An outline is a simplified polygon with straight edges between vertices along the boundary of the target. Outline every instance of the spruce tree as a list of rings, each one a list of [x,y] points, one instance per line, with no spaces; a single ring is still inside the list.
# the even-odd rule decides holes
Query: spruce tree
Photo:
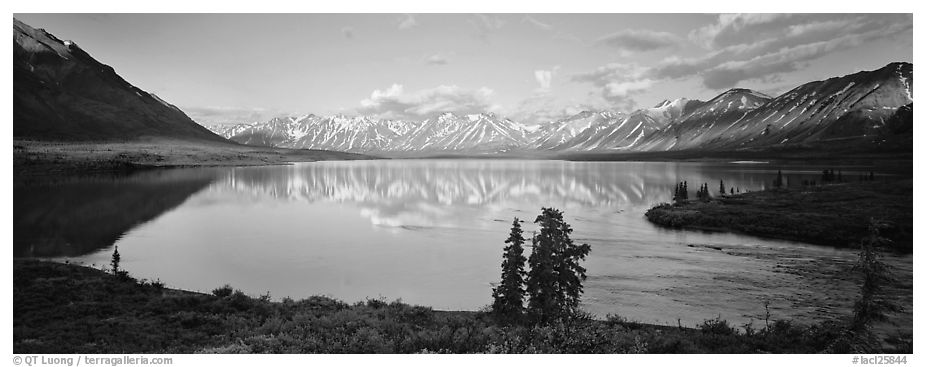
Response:
[[[504,242],[508,244],[504,249],[501,278],[499,286],[493,289],[493,301],[492,309],[495,314],[508,317],[519,317],[523,312],[523,304],[525,292],[524,287],[524,277],[526,273],[524,269],[526,259],[523,254],[523,245],[525,241],[519,219],[515,216],[509,236]]]
[[[546,323],[555,320],[573,317],[578,313],[580,297],[583,290],[582,281],[586,279],[585,270],[579,263],[590,251],[590,246],[586,244],[575,245],[569,236],[573,229],[563,219],[563,212],[553,208],[542,208],[542,214],[537,217],[535,223],[540,223],[540,233],[533,237],[533,250],[528,261],[530,266],[527,279],[527,292],[530,297],[528,304],[528,312],[537,322]]]
[[[721,195],[725,195],[726,193],[724,184],[722,179],[721,178],[720,183],[719,191]],[[732,191],[731,192],[732,194]]]
[[[682,181],[676,184],[673,200],[675,204],[682,204],[687,198],[687,189]]]
[[[120,266],[121,256],[118,251],[118,246],[115,246],[114,251],[112,255],[111,262],[111,266],[112,274],[117,275],[119,275],[120,271]]]
[[[883,223],[871,218],[869,226],[869,234],[860,243],[861,250],[859,254],[859,258],[853,270],[862,274],[863,280],[860,297],[854,305],[853,312],[852,328],[858,331],[867,329],[873,321],[882,321],[886,319],[889,312],[901,311],[901,307],[890,300],[883,292],[883,286],[895,282],[890,266],[882,261],[881,249],[890,246],[891,241],[881,236],[880,230],[887,226]]]

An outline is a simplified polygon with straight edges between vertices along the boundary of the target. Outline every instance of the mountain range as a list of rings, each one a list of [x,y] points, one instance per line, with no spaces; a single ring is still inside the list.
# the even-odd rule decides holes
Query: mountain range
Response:
[[[530,126],[489,113],[460,115],[447,112],[421,121],[395,120],[379,120],[369,116],[320,116],[278,117],[269,121],[244,124],[207,126],[222,137],[244,144],[292,148],[306,148],[389,155],[403,153],[484,153],[545,151],[550,152],[649,152],[694,150],[715,151],[758,150],[792,148],[823,148],[834,145],[868,149],[887,148],[912,149],[912,63],[891,63],[879,69],[804,84],[777,97],[742,88],[730,89],[707,101],[691,100],[684,98],[664,101],[653,107],[626,113],[611,111],[584,111],[563,119]]]
[[[679,98],[628,113],[603,110],[589,110],[558,120],[529,125],[490,113],[460,114],[445,112],[420,120],[387,120],[371,116],[319,115],[285,116],[261,122],[203,127],[188,117],[183,111],[155,95],[139,89],[118,75],[111,67],[96,60],[72,41],[63,41],[41,29],[36,29],[14,19],[13,30],[13,134],[15,139],[65,141],[136,141],[148,138],[168,138],[195,143],[239,147],[243,144],[263,147],[322,150],[383,155],[423,155],[446,154],[620,152],[711,151],[755,151],[797,148],[825,149],[837,147],[860,150],[876,149],[912,152],[912,63],[891,63],[879,69],[803,84],[775,98],[749,89],[730,89],[707,101]]]

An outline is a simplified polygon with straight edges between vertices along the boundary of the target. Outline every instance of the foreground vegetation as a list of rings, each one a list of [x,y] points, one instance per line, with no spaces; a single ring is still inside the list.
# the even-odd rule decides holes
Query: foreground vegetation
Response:
[[[899,340],[887,348],[864,342],[842,323],[832,322],[808,326],[793,324],[785,320],[771,320],[766,326],[737,328],[722,320],[707,320],[696,328],[681,328],[634,323],[615,316],[602,321],[581,317],[544,324],[512,324],[487,312],[447,312],[396,302],[369,300],[352,304],[317,296],[302,300],[271,301],[267,296],[254,298],[228,287],[217,288],[211,295],[169,289],[159,282],[137,281],[125,274],[115,275],[100,270],[72,265],[28,260],[15,260],[13,288],[13,353],[151,353],[156,352],[199,353],[630,353],[802,353],[860,351],[911,352],[911,340]]]
[[[867,235],[870,219],[874,217],[885,224],[880,234],[892,241],[890,247],[896,252],[911,253],[913,240],[913,179],[888,181],[884,180],[857,182],[845,182],[816,186],[783,187],[700,200],[684,200],[671,204],[659,204],[645,213],[649,221],[664,227],[736,232],[765,237],[799,241],[808,243],[841,247],[856,247],[859,240]]]

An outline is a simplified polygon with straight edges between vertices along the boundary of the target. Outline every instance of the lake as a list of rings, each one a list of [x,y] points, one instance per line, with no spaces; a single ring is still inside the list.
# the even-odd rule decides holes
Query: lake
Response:
[[[325,295],[351,302],[372,298],[396,299],[444,310],[477,310],[491,303],[491,287],[499,280],[502,249],[514,216],[524,220],[525,238],[538,229],[533,223],[542,206],[563,209],[576,243],[590,243],[583,308],[600,317],[614,313],[636,321],[689,326],[718,316],[736,323],[764,320],[767,305],[772,318],[817,321],[848,313],[858,291],[845,272],[856,256],[853,251],[732,234],[669,230],[651,225],[642,214],[652,205],[670,200],[675,183],[687,179],[691,196],[704,181],[716,196],[721,178],[727,188],[756,191],[770,184],[780,168],[792,183],[819,178],[824,167],[773,165],[751,162],[577,162],[538,160],[377,160],[312,162],[281,166],[162,169],[112,176],[100,175],[14,180],[14,257],[47,259],[107,267],[115,244],[119,247],[123,267],[136,278],[159,279],[170,287],[208,292],[227,283],[254,296],[269,293],[275,299]],[[894,264],[912,269],[912,257],[891,257]],[[868,170],[863,167],[841,167],[848,178]]]

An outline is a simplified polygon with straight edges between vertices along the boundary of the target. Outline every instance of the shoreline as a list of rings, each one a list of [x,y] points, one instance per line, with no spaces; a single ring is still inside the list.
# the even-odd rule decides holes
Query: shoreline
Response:
[[[771,320],[765,328],[756,327],[744,332],[722,319],[706,320],[695,328],[639,323],[615,316],[603,320],[579,319],[563,324],[541,325],[510,324],[482,311],[442,311],[395,301],[372,299],[351,304],[327,297],[314,296],[301,300],[271,301],[269,297],[251,297],[228,286],[219,287],[210,294],[173,289],[159,282],[119,277],[95,268],[47,261],[14,259],[14,353],[21,353],[243,353],[766,353],[813,353],[825,351],[849,352],[839,321],[802,325],[785,320]],[[912,352],[912,338],[899,335],[882,344],[884,352]]]
[[[13,177],[77,173],[118,172],[165,168],[243,166],[285,165],[294,162],[307,162],[329,160],[373,160],[385,158],[368,155],[318,150],[300,150],[215,143],[210,143],[155,139],[119,142],[69,142],[13,140]]]
[[[255,166],[334,160],[426,159],[535,160],[554,160],[576,162],[594,162],[598,161],[617,162],[700,162],[733,163],[740,161],[761,161],[763,165],[788,164],[864,165],[877,167],[879,172],[909,176],[913,166],[912,154],[905,152],[898,154],[879,152],[867,152],[844,155],[822,152],[818,156],[803,151],[798,154],[782,154],[774,152],[750,151],[717,152],[703,151],[641,152],[572,152],[522,151],[472,154],[448,152],[444,153],[416,154],[401,153],[374,155],[321,150],[277,148],[225,143],[152,138],[124,141],[46,141],[13,139],[13,161],[14,175],[125,171],[129,170],[186,167]]]
[[[750,192],[713,198],[708,203],[693,199],[677,204],[662,203],[652,207],[644,214],[651,223],[665,228],[714,232],[728,232],[773,239],[779,239],[840,248],[854,248],[859,240],[867,235],[870,218],[889,222],[891,226],[881,234],[893,241],[891,248],[898,253],[907,254],[913,252],[913,226],[912,213],[913,179],[885,180],[876,181],[832,183],[820,186],[789,187]]]

